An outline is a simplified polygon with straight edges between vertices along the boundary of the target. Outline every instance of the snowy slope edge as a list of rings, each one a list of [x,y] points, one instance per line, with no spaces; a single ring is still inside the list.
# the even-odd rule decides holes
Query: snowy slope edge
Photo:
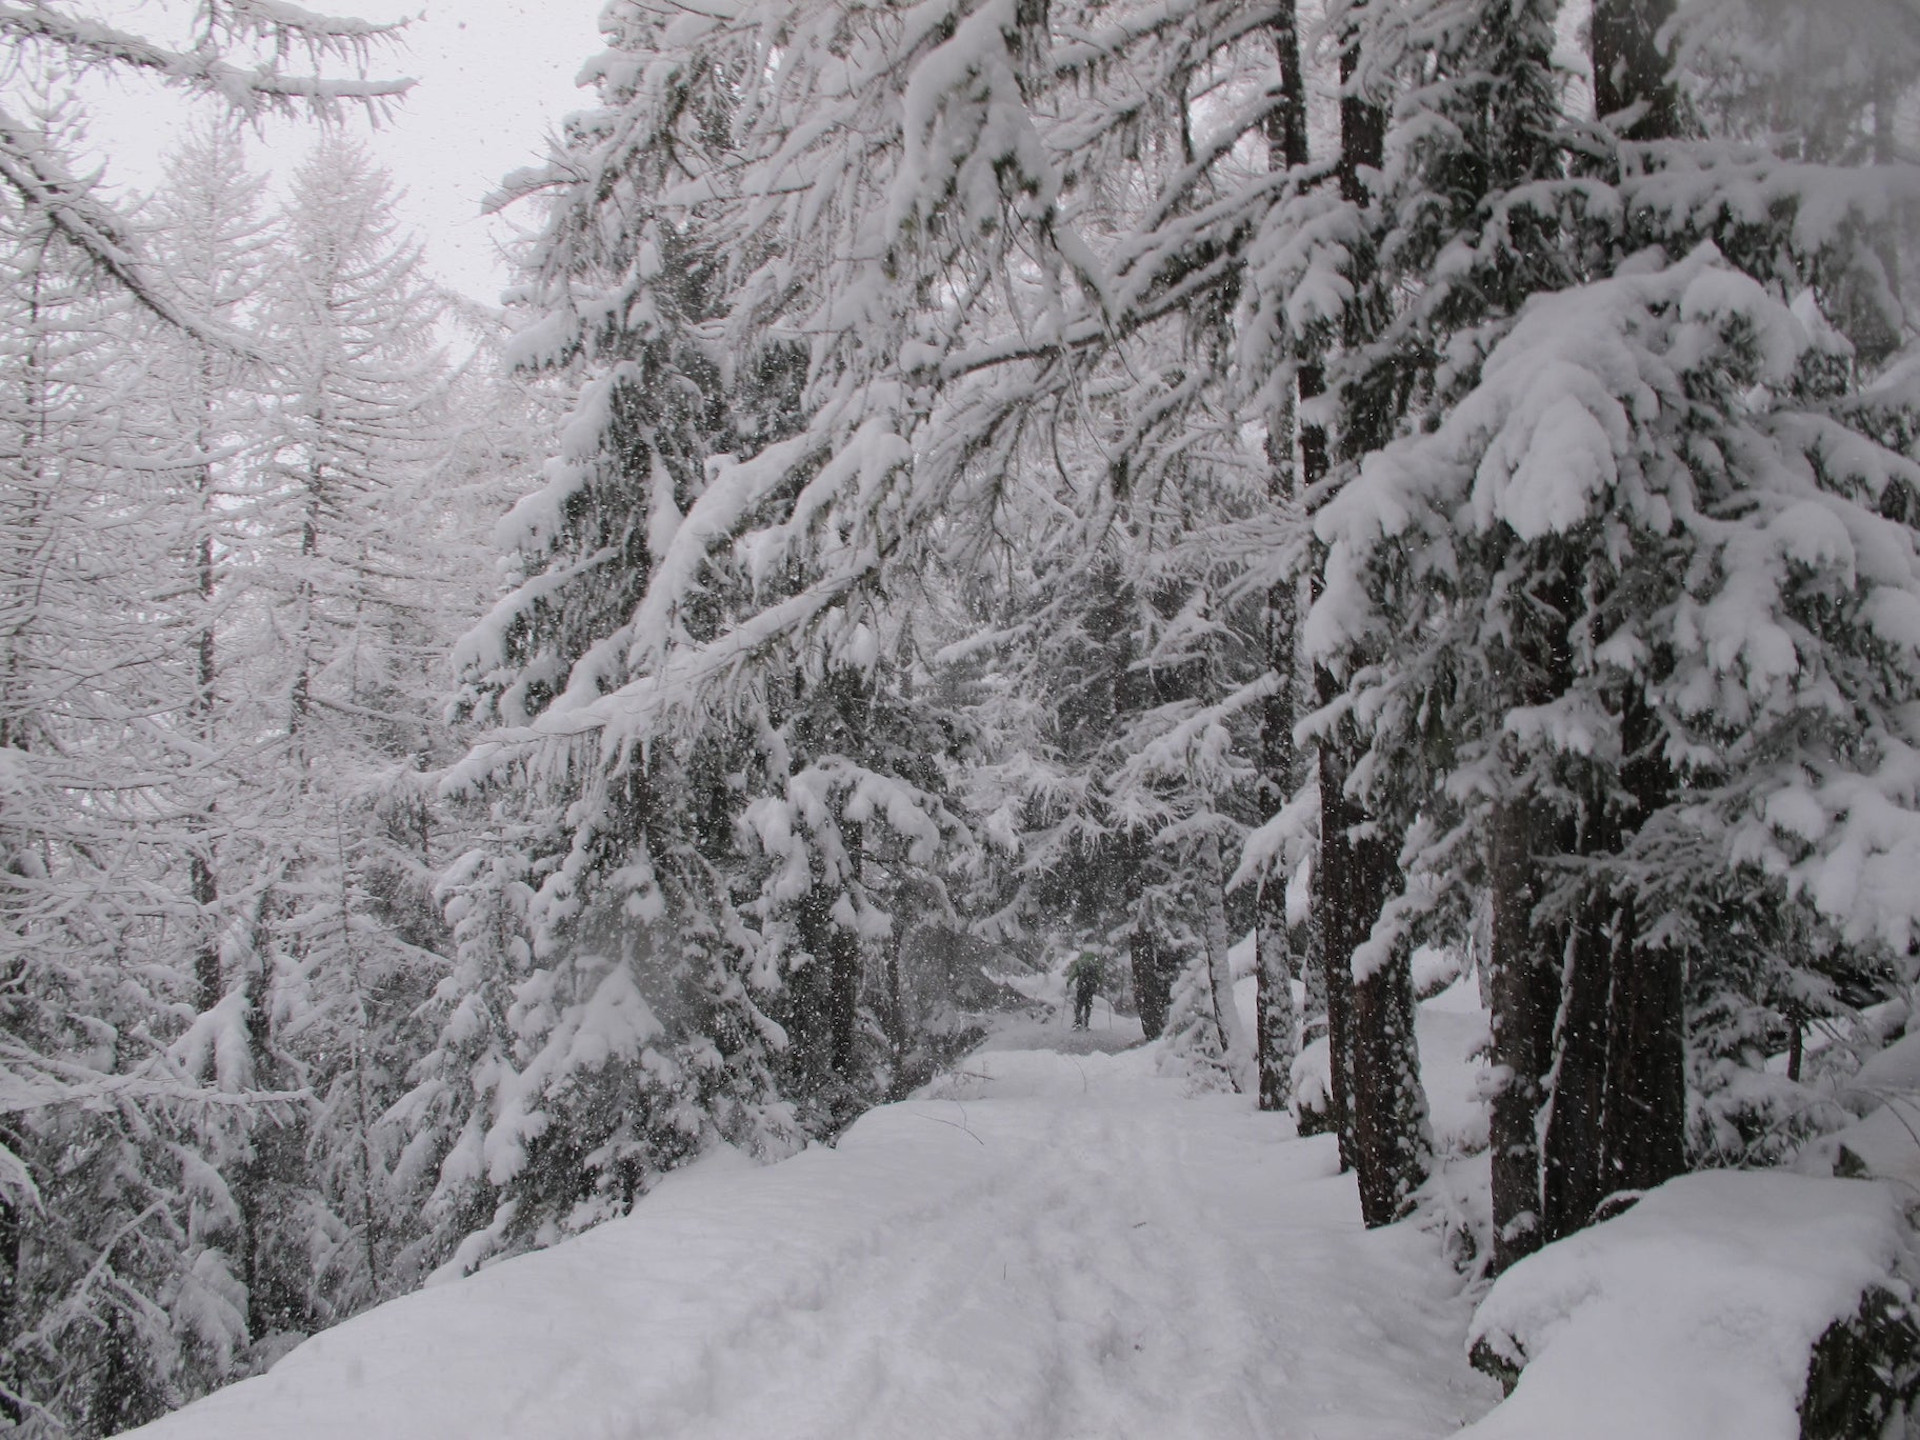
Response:
[[[1508,1440],[1552,1434],[1559,1440],[1713,1440],[1798,1440],[1811,1358],[1831,1328],[1855,1319],[1870,1294],[1891,1296],[1909,1328],[1912,1290],[1897,1274],[1912,1261],[1906,1221],[1893,1190],[1874,1181],[1820,1179],[1776,1173],[1716,1171],[1683,1176],[1649,1193],[1628,1212],[1555,1243],[1516,1265],[1498,1280],[1476,1313],[1468,1343],[1521,1371],[1510,1398],[1461,1434],[1465,1440]]]

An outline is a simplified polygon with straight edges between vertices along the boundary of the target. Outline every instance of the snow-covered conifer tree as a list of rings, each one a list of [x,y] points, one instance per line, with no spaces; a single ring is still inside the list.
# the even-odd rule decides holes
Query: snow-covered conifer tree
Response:
[[[254,736],[234,719],[245,712],[243,676],[229,673],[227,643],[236,631],[230,570],[241,547],[242,509],[265,429],[266,368],[224,344],[148,315],[141,318],[139,401],[163,483],[161,502],[169,560],[152,582],[165,600],[167,724],[173,763],[163,789],[180,850],[177,874],[183,913],[176,932],[189,951],[175,963],[192,976],[197,1013],[172,1048],[184,1076],[229,1100],[197,1116],[189,1142],[198,1161],[185,1217],[192,1290],[210,1297],[201,1314],[223,1319],[231,1328],[206,1342],[206,1380],[218,1381],[254,1363],[260,1313],[253,1301],[261,1271],[252,1181],[263,1161],[255,1140],[287,1117],[284,1105],[245,1103],[274,1080],[258,1051],[267,994],[249,945],[256,875],[252,847],[231,827],[247,817]],[[261,177],[250,172],[239,132],[209,125],[192,132],[166,163],[163,184],[141,215],[146,250],[193,312],[226,334],[241,335],[255,324],[269,246]]]
[[[426,481],[444,425],[444,366],[430,332],[436,302],[420,273],[417,249],[394,231],[385,180],[353,145],[327,139],[297,173],[273,245],[269,282],[252,309],[273,365],[235,464],[222,472],[217,620],[219,760],[229,777],[218,810],[228,1000],[243,1013],[254,1084],[312,1092],[312,1105],[272,1109],[255,1123],[232,1170],[252,1334],[262,1345],[337,1319],[387,1292],[385,1252],[405,1241],[387,1214],[392,1136],[376,1123],[398,1093],[416,1043],[403,1040],[414,1009],[432,987],[437,929],[422,926],[431,856],[409,873],[414,831],[432,824],[417,803],[442,694],[429,658],[450,639],[423,550]]]
[[[1,733],[7,758],[1,943],[9,985],[1,1031],[9,1089],[3,1221],[6,1310],[0,1325],[0,1400],[13,1420],[101,1434],[150,1417],[219,1376],[245,1335],[229,1254],[220,1248],[225,1183],[196,1152],[224,1108],[172,1047],[199,1006],[194,958],[202,932],[190,882],[191,822],[174,784],[193,765],[182,729],[191,700],[192,648],[170,624],[187,570],[167,447],[147,425],[148,356],[132,339],[128,298],[56,222],[35,207],[9,203],[0,213],[7,253],[0,296],[0,539]],[[72,104],[48,97],[35,104],[33,146],[76,153],[84,142]]]
[[[1494,893],[1495,1047],[1505,1075],[1495,1130],[1497,1263],[1586,1220],[1609,1190],[1653,1184],[1683,1166],[1685,977],[1713,964],[1707,919],[1737,893],[1759,914],[1755,885],[1822,912],[1850,941],[1906,946],[1909,920],[1873,892],[1871,876],[1903,843],[1902,796],[1873,779],[1909,744],[1897,717],[1903,670],[1897,621],[1914,581],[1901,458],[1875,438],[1904,399],[1870,383],[1821,298],[1873,257],[1856,237],[1888,204],[1887,187],[1837,168],[1796,167],[1727,143],[1667,139],[1677,104],[1644,52],[1659,24],[1643,6],[1602,6],[1593,30],[1600,108],[1615,120],[1580,141],[1581,161],[1556,162],[1545,66],[1548,14],[1532,16],[1537,100],[1518,87],[1505,113],[1523,128],[1490,153],[1519,164],[1501,189],[1479,191],[1472,228],[1434,249],[1422,272],[1462,278],[1496,255],[1519,288],[1466,290],[1429,380],[1432,428],[1382,447],[1317,523],[1333,554],[1311,627],[1324,648],[1387,642],[1379,664],[1357,673],[1351,703],[1370,717],[1376,774],[1419,778],[1427,799],[1404,914],[1445,907],[1448,889],[1481,872]],[[1552,1111],[1540,1160],[1527,1153],[1535,1124],[1528,1077],[1552,1075]],[[1470,128],[1412,130],[1446,148]],[[1749,230],[1759,192],[1780,218]],[[1454,285],[1421,291],[1438,319]],[[1867,838],[1859,804],[1888,822]],[[1466,53],[1501,33],[1485,19]],[[1823,891],[1840,866],[1856,878]]]
[[[199,909],[194,964],[201,1010],[212,1010],[226,992],[220,956],[223,921],[220,872],[222,791],[234,781],[229,745],[235,742],[221,685],[229,599],[228,574],[241,541],[234,531],[237,506],[245,501],[249,460],[256,460],[264,415],[265,369],[225,345],[153,320],[142,339],[147,360],[141,385],[162,451],[179,451],[167,506],[182,580],[173,661],[185,696],[179,707],[181,777],[172,788],[195,836],[188,860],[190,900]],[[211,125],[191,133],[165,166],[164,181],[143,218],[149,252],[188,306],[212,325],[237,335],[250,323],[265,275],[266,220],[262,212],[263,178],[248,171],[242,138],[231,129]]]

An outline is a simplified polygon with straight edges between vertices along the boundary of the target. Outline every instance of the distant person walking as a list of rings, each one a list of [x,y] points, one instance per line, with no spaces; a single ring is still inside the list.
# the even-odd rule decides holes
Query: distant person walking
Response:
[[[1068,968],[1067,979],[1074,996],[1074,1015],[1073,1028],[1083,1030],[1088,1029],[1094,1000],[1104,980],[1102,960],[1095,952],[1086,949]]]

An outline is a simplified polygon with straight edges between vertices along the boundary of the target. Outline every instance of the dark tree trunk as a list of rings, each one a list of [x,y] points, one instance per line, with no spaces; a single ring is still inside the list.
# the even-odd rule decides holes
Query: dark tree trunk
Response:
[[[1150,924],[1140,923],[1129,933],[1129,952],[1133,975],[1136,1006],[1142,1022],[1143,1032],[1147,1039],[1157,1038],[1164,1030],[1171,998],[1171,977],[1163,947]]]
[[[19,1306],[20,1261],[24,1234],[24,1218],[18,1205],[8,1200],[0,1200],[0,1345],[10,1345],[17,1335],[20,1323]],[[8,1396],[0,1394],[0,1417],[16,1425],[23,1420],[26,1409]],[[9,1130],[0,1139],[25,1163],[26,1146],[17,1134]],[[18,1383],[14,1377],[7,1377],[10,1383]]]
[[[1285,923],[1283,894],[1276,907],[1272,892],[1277,888],[1271,882],[1261,898],[1261,912],[1257,922],[1256,1044],[1258,1108],[1265,1111],[1286,1111],[1291,1100],[1291,1071],[1296,1052],[1292,969]]]
[[[1326,969],[1322,958],[1325,950],[1316,906],[1302,929],[1305,942],[1301,958],[1300,977],[1304,994],[1304,1002],[1299,1020],[1303,1045],[1326,1032],[1327,1020],[1327,1000]]]
[[[1591,58],[1595,82],[1595,110],[1601,118],[1620,114],[1631,107],[1643,106],[1637,117],[1620,132],[1627,140],[1646,141],[1677,136],[1681,114],[1678,94],[1669,77],[1669,65],[1655,39],[1674,13],[1673,0],[1595,0],[1590,26]]]
[[[1283,864],[1266,877],[1258,897],[1256,923],[1257,964],[1255,1054],[1259,1108],[1272,1111],[1288,1108],[1296,1018],[1292,992],[1293,970],[1286,912],[1287,873]],[[1258,801],[1266,816],[1278,815],[1298,783],[1299,759],[1294,741],[1296,598],[1292,583],[1285,581],[1269,590],[1266,608],[1267,663],[1276,689],[1262,701]],[[1291,499],[1291,456],[1274,455],[1275,443],[1269,436],[1270,470],[1277,505]]]
[[[858,997],[861,972],[858,938],[844,927],[835,925],[831,928],[828,946],[828,996],[831,1069],[841,1078],[851,1078],[856,1067],[858,1027]]]
[[[194,841],[189,863],[190,890],[201,929],[201,943],[195,959],[195,975],[201,1011],[212,1010],[224,993],[219,940],[213,913],[218,897],[212,833],[213,807],[210,803],[192,822]],[[203,616],[195,647],[195,689],[190,705],[190,722],[197,739],[211,751],[216,747],[217,636],[211,617],[218,579],[213,535],[203,532],[194,543],[192,558],[196,592]],[[215,382],[214,357],[210,351],[202,351],[203,416],[195,441],[204,454],[215,450],[211,392]],[[200,497],[203,523],[209,521],[215,502],[215,472],[209,463],[197,469],[195,484]]]
[[[1543,1239],[1552,1242],[1586,1225],[1611,1187],[1602,1174],[1601,1126],[1607,1077],[1609,999],[1613,987],[1616,937],[1606,922],[1607,899],[1599,894],[1588,898],[1565,940],[1562,1019],[1554,1039],[1556,1064],[1543,1156]]]
[[[1357,28],[1350,27],[1344,37],[1340,65],[1343,92],[1340,102],[1341,142],[1337,170],[1342,200],[1364,210],[1370,199],[1368,174],[1383,167],[1387,112],[1368,97],[1348,91],[1360,70],[1360,40]],[[1362,372],[1341,397],[1341,455],[1353,464],[1389,443],[1393,435],[1396,381],[1391,370],[1376,366],[1373,372]],[[1383,314],[1383,297],[1374,281],[1372,255],[1363,251],[1349,262],[1356,299],[1348,304],[1343,327],[1346,345],[1357,351],[1374,340]]]
[[[1170,957],[1161,941],[1147,897],[1148,883],[1146,845],[1138,836],[1129,836],[1121,842],[1121,854],[1123,890],[1131,919],[1127,938],[1135,1001],[1146,1039],[1156,1038],[1163,1032],[1168,1016],[1176,957]]]
[[[1424,1174],[1427,1161],[1426,1110],[1414,1034],[1411,983],[1404,953],[1368,970],[1360,986],[1354,986],[1353,954],[1369,937],[1398,881],[1395,839],[1356,832],[1371,817],[1345,793],[1345,784],[1365,746],[1349,720],[1321,742],[1322,868],[1325,873],[1330,1053],[1346,1062],[1332,1067],[1343,1115],[1343,1158],[1359,1172],[1364,1214],[1371,1225],[1393,1219]],[[1369,199],[1367,175],[1383,163],[1386,112],[1365,96],[1344,92],[1340,102],[1341,142],[1338,169],[1342,198],[1360,206]],[[1362,381],[1343,396],[1342,456],[1353,463],[1389,440],[1391,428],[1387,397],[1378,385]],[[1363,300],[1349,309],[1346,342],[1356,348],[1371,340],[1370,306]],[[1357,76],[1360,58],[1358,29],[1351,27],[1343,38],[1341,69],[1343,84]],[[1315,683],[1323,706],[1339,694],[1333,675],[1318,669]],[[1364,289],[1365,275],[1355,274],[1357,288]]]
[[[896,916],[889,938],[884,968],[886,1031],[889,1044],[897,1060],[905,1051],[908,1039],[901,984],[901,956],[906,930],[902,917]]]
[[[1257,963],[1255,1053],[1259,1109],[1285,1110],[1290,1097],[1290,1072],[1295,1053],[1295,1015],[1292,990],[1293,972],[1286,912],[1287,875],[1283,864],[1265,878],[1257,900],[1256,927]],[[1294,610],[1291,587],[1283,583],[1269,594],[1267,621],[1268,661],[1277,692],[1265,698],[1261,714],[1259,804],[1266,815],[1278,814],[1292,794],[1298,771],[1298,758],[1292,737],[1294,721]]]
[[[1606,1190],[1651,1188],[1685,1170],[1684,965],[1678,949],[1637,944],[1631,901],[1623,906],[1622,942],[1616,957],[1614,987],[1607,1015],[1607,1070],[1601,1142]]]
[[[859,938],[836,922],[831,913],[841,891],[816,882],[797,908],[798,938],[810,959],[788,978],[791,1001],[792,1058],[807,1090],[829,1092],[837,1081],[853,1077],[858,1041],[858,1001],[861,975]]]
[[[1685,1167],[1684,957],[1672,947],[1651,948],[1641,942],[1631,894],[1616,899],[1610,950],[1611,983],[1605,1001],[1605,1065],[1600,1122],[1600,1198],[1616,1189],[1650,1187],[1681,1172]],[[1634,140],[1670,139],[1681,134],[1682,106],[1655,38],[1674,13],[1674,0],[1596,0],[1590,33],[1598,112],[1604,116],[1640,106],[1640,114],[1622,133]],[[1632,808],[1630,825],[1640,825],[1671,799],[1674,779],[1660,756],[1658,737],[1643,702],[1631,694],[1620,720],[1627,759],[1620,777]]]
[[[1263,1111],[1285,1110],[1290,1098],[1296,1017],[1292,991],[1293,969],[1286,914],[1286,876],[1284,868],[1268,877],[1259,897],[1256,936],[1258,958],[1255,1043],[1258,1105]],[[1290,577],[1269,588],[1265,609],[1266,661],[1276,689],[1261,706],[1259,802],[1269,817],[1282,810],[1299,781],[1299,759],[1293,739],[1296,682],[1297,588]],[[1278,105],[1267,121],[1268,161],[1271,170],[1304,165],[1308,159],[1305,92],[1295,6],[1284,0],[1271,24],[1278,68]],[[1267,421],[1268,500],[1282,512],[1297,500],[1292,408],[1283,406]]]
[[[1225,904],[1226,873],[1218,834],[1208,833],[1197,847],[1198,886],[1200,890],[1201,948],[1205,967],[1214,1032],[1235,1091],[1245,1091],[1246,1039],[1241,1033],[1234,997],[1234,984],[1229,956],[1232,940]]]
[[[194,965],[199,1008],[204,1012],[212,1009],[222,998],[224,988],[218,934],[212,927],[214,907],[218,898],[215,872],[207,851],[211,842],[197,824],[199,832],[189,862],[190,895],[197,909],[197,919],[202,931]]]
[[[853,1078],[857,1057],[859,992],[862,978],[861,949],[858,936],[846,927],[829,920],[827,984],[831,1043],[831,1069],[842,1079]],[[842,835],[853,869],[851,878],[858,883],[863,843],[863,826],[849,822],[842,824]]]
[[[1270,24],[1278,70],[1277,105],[1269,115],[1266,126],[1270,168],[1291,168],[1306,165],[1310,158],[1307,121],[1306,88],[1302,64],[1296,3],[1292,0],[1281,0]]]
[[[1521,796],[1495,806],[1490,820],[1491,920],[1488,955],[1491,1028],[1490,1060],[1495,1078],[1490,1109],[1491,1184],[1495,1274],[1541,1244],[1541,1175],[1537,1119],[1543,1096],[1541,1081],[1550,1051],[1555,1009],[1543,956],[1533,933],[1533,858],[1531,805]]]
[[[911,927],[905,912],[911,896],[910,892],[894,896],[895,913],[885,949],[882,965],[883,1003],[882,1022],[887,1044],[891,1070],[888,1100],[900,1100],[910,1092],[919,1076],[909,1075],[907,1063],[912,1041],[902,978],[902,956]]]
[[[1378,170],[1382,164],[1386,129],[1386,111],[1364,95],[1352,93],[1348,88],[1358,72],[1360,55],[1358,29],[1349,29],[1343,40],[1340,69],[1343,92],[1339,103],[1341,144],[1337,169],[1342,198],[1353,204],[1363,204],[1367,198],[1366,183],[1362,171],[1368,169]]]
[[[0,1273],[0,1342],[10,1342],[15,1334],[16,1324],[15,1316],[21,1222],[16,1206],[0,1201],[0,1267],[5,1267]],[[0,1417],[13,1425],[19,1425],[25,1418],[25,1407],[9,1395],[0,1394]]]
[[[272,1213],[275,1178],[300,1174],[304,1132],[299,1110],[291,1117],[274,1109],[251,1116],[245,1157],[237,1164],[229,1183],[238,1215],[238,1257],[247,1295],[249,1335],[257,1338],[277,1330],[300,1328],[307,1317],[298,1314],[283,1277],[275,1268],[272,1242],[276,1216]],[[234,981],[246,988],[246,1028],[255,1086],[262,1090],[294,1088],[276,1051],[271,1002],[271,934],[278,903],[271,892],[257,901],[249,937],[249,965]]]
[[[1568,922],[1548,930],[1531,913],[1541,897],[1544,861],[1554,855],[1609,853],[1619,842],[1603,795],[1591,796],[1585,837],[1573,824],[1540,812],[1537,795],[1526,790],[1497,805],[1489,823],[1495,911],[1494,1064],[1516,1067],[1493,1104],[1495,1271],[1587,1222],[1600,1197],[1598,1130],[1606,1063],[1605,1011],[1612,973],[1609,902],[1599,883]],[[1581,595],[1576,561],[1563,556],[1515,626],[1509,692],[1522,705],[1541,705],[1567,693],[1575,681],[1571,635]]]
[[[1352,1117],[1352,997],[1351,958],[1354,945],[1355,865],[1348,830],[1356,814],[1344,794],[1347,765],[1333,736],[1322,736],[1318,753],[1320,797],[1320,861],[1314,877],[1314,905],[1318,916],[1314,934],[1318,952],[1312,959],[1321,970],[1326,1000],[1329,1077],[1327,1123],[1338,1138],[1342,1169],[1352,1169],[1355,1162]],[[1320,669],[1322,703],[1331,701],[1332,677]]]
[[[1344,793],[1355,742],[1342,731],[1342,736],[1325,735],[1319,740],[1320,850],[1314,880],[1314,963],[1320,967],[1325,983],[1329,1058],[1328,1123],[1338,1136],[1343,1169],[1356,1164],[1356,1140],[1353,1123],[1353,991],[1351,965],[1353,949],[1368,932],[1378,911],[1377,903],[1368,911],[1371,887],[1358,873],[1349,831],[1363,817]],[[1342,96],[1338,171],[1342,197],[1357,205],[1366,199],[1361,167],[1379,165],[1384,141],[1384,115],[1360,97]],[[1308,501],[1329,471],[1325,432],[1317,428],[1302,437],[1302,479]],[[1315,698],[1323,708],[1339,699],[1340,680],[1323,666],[1314,667]],[[1358,30],[1348,30],[1341,58],[1342,81],[1352,78],[1358,67]],[[1303,368],[1298,381],[1302,397],[1319,394],[1324,382],[1319,370]],[[1349,438],[1364,448],[1371,433],[1359,433]],[[1360,431],[1371,431],[1361,415]],[[1349,325],[1349,340],[1360,339]]]
[[[1287,874],[1283,863],[1265,878],[1257,902],[1256,937],[1258,962],[1255,1047],[1259,1109],[1286,1109],[1290,1095],[1290,1073],[1295,1052],[1292,971],[1286,911]],[[1279,814],[1298,783],[1299,757],[1294,742],[1296,670],[1297,594],[1291,578],[1269,588],[1265,609],[1266,663],[1275,688],[1261,703],[1258,802],[1266,817]],[[1269,423],[1269,496],[1278,509],[1292,502],[1291,415],[1282,415]]]
[[[1405,1213],[1431,1166],[1431,1137],[1414,1027],[1414,1000],[1408,949],[1397,942],[1383,962],[1369,966],[1353,986],[1353,1116],[1354,1146],[1363,1220],[1370,1227],[1391,1223]],[[1379,838],[1369,838],[1353,845],[1356,887],[1367,899],[1353,914],[1357,923],[1368,911],[1377,916],[1398,878],[1393,855]],[[1369,937],[1355,928],[1355,948]]]

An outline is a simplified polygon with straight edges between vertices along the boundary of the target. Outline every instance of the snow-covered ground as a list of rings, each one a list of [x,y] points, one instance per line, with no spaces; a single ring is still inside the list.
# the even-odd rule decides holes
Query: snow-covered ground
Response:
[[[1548,1246],[1503,1274],[1474,1319],[1475,1336],[1522,1371],[1512,1398],[1470,1432],[1472,1440],[1617,1440],[1798,1440],[1809,1355],[1829,1326],[1853,1317],[1866,1290],[1887,1283],[1901,1257],[1904,1221],[1893,1188],[1865,1180],[1818,1179],[1776,1172],[1716,1171],[1683,1176],[1650,1192],[1626,1213]]]
[[[1338,1174],[1332,1137],[1298,1138],[1289,1119],[1256,1113],[1244,1096],[1190,1093],[1131,1018],[1101,1004],[1085,1032],[1045,1005],[998,1019],[983,1047],[912,1099],[868,1113],[838,1143],[765,1168],[725,1151],[669,1177],[623,1221],[381,1307],[303,1344],[274,1368],[137,1433],[151,1440],[488,1440],[974,1440],[1239,1440],[1413,1440],[1450,1435],[1740,1440],[1798,1434],[1796,1408],[1811,1343],[1898,1266],[1907,1241],[1896,1186],[1776,1174],[1683,1176],[1623,1215],[1540,1252],[1504,1275],[1478,1313],[1430,1220],[1363,1232],[1353,1178]],[[1417,1028],[1442,1168],[1425,1210],[1485,1240],[1486,1116],[1479,1094],[1486,1018],[1470,979],[1422,1004]],[[1466,1363],[1469,1331],[1526,1370],[1510,1402]],[[1920,1068],[1909,1045],[1862,1072],[1861,1091],[1910,1097]],[[1243,979],[1235,996],[1250,1013],[1253,982]]]
[[[1138,1038],[1137,1021],[1100,1015],[1084,1034],[1037,1022],[1014,1023],[921,1096],[868,1113],[839,1142],[766,1169],[720,1154],[669,1178],[629,1216],[579,1238],[383,1306],[305,1343],[265,1376],[241,1383],[137,1433],[150,1440],[566,1437],[570,1440],[704,1440],[1136,1437],[1140,1440],[1409,1440],[1451,1433],[1495,1404],[1499,1388],[1467,1367],[1464,1342],[1472,1308],[1431,1235],[1411,1226],[1363,1232],[1352,1177],[1338,1175],[1331,1138],[1296,1139],[1287,1120],[1254,1112],[1242,1096],[1192,1096],[1156,1070],[1153,1050],[1111,1051]]]

